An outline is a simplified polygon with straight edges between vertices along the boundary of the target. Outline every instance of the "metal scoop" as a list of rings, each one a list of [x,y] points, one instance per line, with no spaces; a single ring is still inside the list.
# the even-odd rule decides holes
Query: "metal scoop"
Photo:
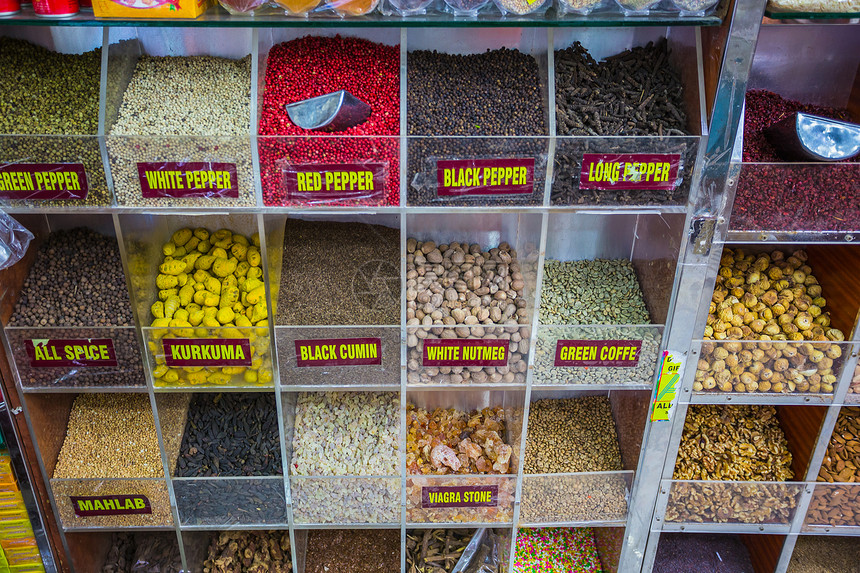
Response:
[[[850,123],[804,113],[794,113],[766,130],[765,134],[770,143],[774,145],[781,156],[789,160],[840,161],[860,155],[860,125]]]
[[[303,129],[333,132],[342,131],[366,121],[371,112],[371,107],[345,90],[338,91],[286,105],[285,108],[292,122]]]

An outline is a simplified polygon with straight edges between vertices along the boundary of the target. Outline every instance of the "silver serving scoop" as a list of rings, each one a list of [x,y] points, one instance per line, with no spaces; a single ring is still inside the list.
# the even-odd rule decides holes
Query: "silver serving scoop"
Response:
[[[767,129],[764,134],[786,160],[839,161],[851,158],[860,154],[860,125],[850,123],[798,112],[791,115]]]
[[[285,108],[292,122],[303,129],[333,132],[342,131],[366,121],[371,112],[371,107],[344,89],[331,93],[286,105]]]

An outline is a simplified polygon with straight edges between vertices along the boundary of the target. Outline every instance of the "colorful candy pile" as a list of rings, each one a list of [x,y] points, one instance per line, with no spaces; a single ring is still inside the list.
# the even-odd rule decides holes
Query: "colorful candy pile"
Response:
[[[593,531],[589,528],[543,528],[539,529],[522,529],[518,532],[514,571],[518,573],[546,572],[561,573],[602,573],[602,567],[593,536]]]

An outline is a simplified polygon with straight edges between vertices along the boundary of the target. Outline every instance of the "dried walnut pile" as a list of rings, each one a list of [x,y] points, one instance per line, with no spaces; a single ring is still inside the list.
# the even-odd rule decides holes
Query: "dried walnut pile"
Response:
[[[438,408],[431,412],[410,404],[407,411],[407,471],[411,474],[509,474],[512,447],[505,443],[505,411],[500,407],[475,410],[468,414],[454,409],[444,409]]]
[[[705,339],[727,342],[703,343],[693,390],[717,390],[727,392],[832,392],[837,379],[835,373],[842,351],[840,345],[831,343],[844,341],[844,334],[831,326],[830,313],[825,311],[826,300],[822,296],[822,288],[807,262],[807,254],[800,249],[788,256],[781,251],[758,254],[747,254],[741,249],[726,249],[723,254],[704,334]]]

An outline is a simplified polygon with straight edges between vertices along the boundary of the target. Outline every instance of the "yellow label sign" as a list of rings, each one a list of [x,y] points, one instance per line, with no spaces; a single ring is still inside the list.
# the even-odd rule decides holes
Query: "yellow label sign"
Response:
[[[683,364],[683,356],[679,353],[675,353],[665,350],[663,354],[659,379],[657,385],[651,416],[651,421],[670,421],[672,410],[675,404],[680,383]]]

